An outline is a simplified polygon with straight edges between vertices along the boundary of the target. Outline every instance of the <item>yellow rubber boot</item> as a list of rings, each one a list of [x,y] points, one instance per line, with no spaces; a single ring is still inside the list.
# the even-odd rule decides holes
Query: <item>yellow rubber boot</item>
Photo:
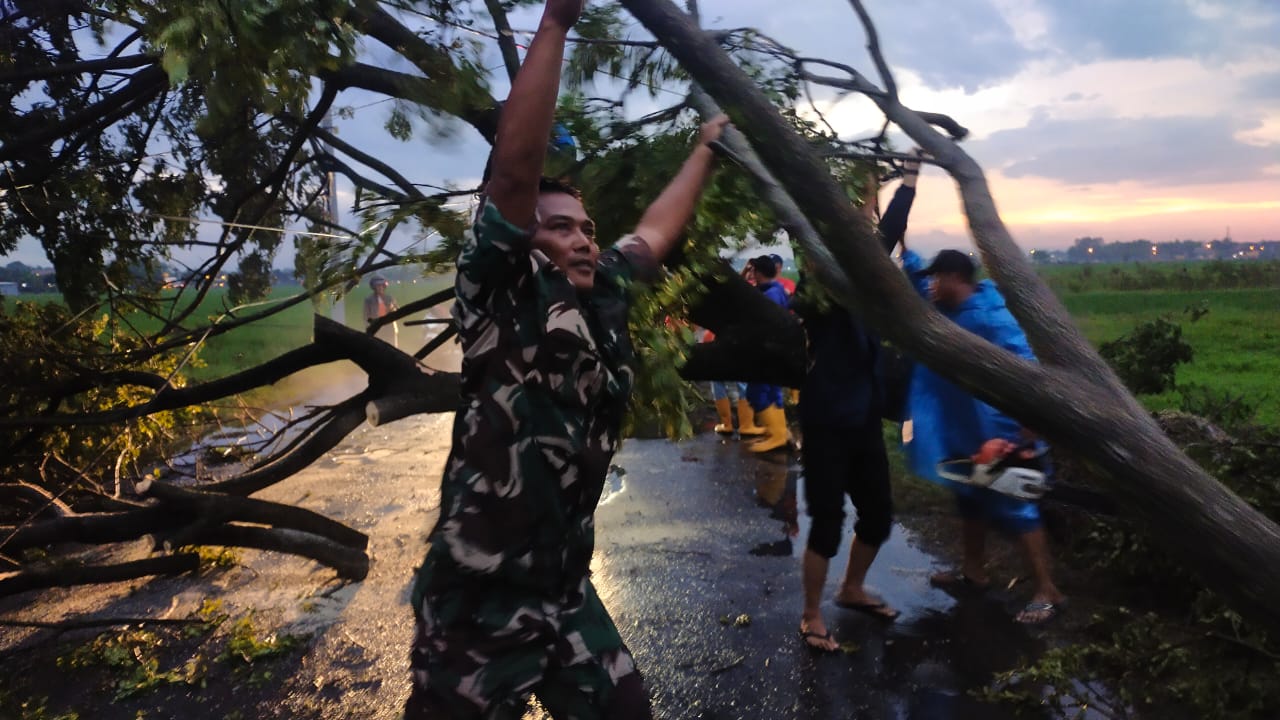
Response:
[[[737,404],[739,428],[738,431],[741,436],[746,437],[757,437],[765,435],[766,429],[756,425],[754,420],[755,414],[747,400],[743,399],[739,399]]]
[[[767,434],[748,448],[752,453],[763,453],[782,448],[786,448],[788,444],[788,433],[784,411],[776,405],[772,405],[759,413]]]
[[[731,413],[731,405],[728,398],[722,398],[715,401],[715,405],[720,421],[714,428],[715,432],[721,434],[730,434],[734,433],[733,420]]]

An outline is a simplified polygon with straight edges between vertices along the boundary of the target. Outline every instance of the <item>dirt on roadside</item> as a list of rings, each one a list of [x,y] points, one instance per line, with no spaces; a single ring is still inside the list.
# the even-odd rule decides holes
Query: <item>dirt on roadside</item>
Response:
[[[440,473],[448,451],[452,414],[413,417],[386,427],[361,429],[311,467],[257,497],[307,508],[337,519],[369,535],[372,564],[368,578],[357,584],[338,584],[332,571],[300,557],[247,550],[231,550],[231,567],[211,567],[197,577],[162,578],[30,593],[0,600],[0,619],[49,623],[153,617],[171,624],[124,624],[68,630],[0,626],[0,717],[30,720],[74,717],[136,720],[140,718],[397,718],[408,689],[407,649],[411,640],[412,618],[408,603],[409,582],[425,551],[425,537],[437,514]],[[151,545],[143,540],[130,547],[127,555],[145,557]]]

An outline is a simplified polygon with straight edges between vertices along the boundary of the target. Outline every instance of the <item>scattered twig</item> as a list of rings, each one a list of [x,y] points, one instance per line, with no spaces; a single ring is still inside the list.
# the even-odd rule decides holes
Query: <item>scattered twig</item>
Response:
[[[740,656],[729,663],[715,667],[709,670],[707,674],[710,675],[717,675],[725,672],[742,664],[745,660],[745,656]]]

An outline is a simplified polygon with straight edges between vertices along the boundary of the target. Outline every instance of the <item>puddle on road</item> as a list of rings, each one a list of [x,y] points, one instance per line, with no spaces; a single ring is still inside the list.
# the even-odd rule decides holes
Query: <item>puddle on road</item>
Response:
[[[867,623],[850,623],[840,614],[827,618],[837,633],[864,648],[859,652],[877,654],[886,675],[894,677],[885,689],[892,717],[938,719],[978,717],[1003,718],[1012,716],[1005,708],[978,703],[968,692],[989,684],[992,677],[1044,652],[1043,641],[1012,622],[1011,598],[1003,594],[953,596],[929,585],[929,577],[938,567],[938,559],[918,548],[913,532],[896,522],[889,540],[883,545],[868,577],[868,587],[903,613],[892,626],[882,627]],[[804,502],[804,475],[802,466],[793,459],[785,461],[770,459],[741,466],[753,476],[754,503],[779,524],[776,539],[761,542],[747,549],[752,556],[802,558],[811,523]],[[846,495],[841,550],[831,562],[826,593],[831,594],[845,565],[856,510]],[[1073,708],[1070,717],[1097,720],[1104,717],[1090,708]],[[1108,697],[1104,689],[1090,687],[1100,697]]]
[[[601,496],[597,506],[602,506],[619,496],[625,491],[625,485],[624,478],[626,474],[626,470],[620,466],[616,465],[611,465],[606,476]]]
[[[896,522],[889,539],[881,548],[873,568],[869,584],[893,605],[905,613],[912,610],[946,611],[954,604],[954,598],[927,584],[935,566],[935,558],[913,545],[913,533]],[[789,556],[799,559],[803,556],[811,522],[804,503],[804,475],[802,466],[795,462],[762,462],[755,465],[755,502],[779,523],[779,539],[760,543],[748,550],[750,554],[758,556]],[[835,578],[846,557],[856,511],[847,495],[844,499],[845,517],[841,551],[832,562],[831,578]]]

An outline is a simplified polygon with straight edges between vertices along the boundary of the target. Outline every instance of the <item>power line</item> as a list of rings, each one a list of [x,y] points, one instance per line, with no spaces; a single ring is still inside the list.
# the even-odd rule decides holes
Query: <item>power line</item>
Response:
[[[454,22],[434,17],[422,12],[404,8],[400,8],[443,25],[455,28],[474,35],[496,41],[501,41],[501,37],[496,34],[485,32]],[[685,94],[671,89],[655,85],[636,78],[630,78],[619,75],[597,67],[596,72],[627,82],[644,86],[658,92],[665,92],[683,98]],[[521,30],[511,30],[512,35],[520,35],[531,37],[535,35],[535,31]],[[517,43],[518,48],[526,50],[528,46]],[[576,38],[569,38],[569,42],[574,42]],[[500,65],[493,69],[505,67]]]

